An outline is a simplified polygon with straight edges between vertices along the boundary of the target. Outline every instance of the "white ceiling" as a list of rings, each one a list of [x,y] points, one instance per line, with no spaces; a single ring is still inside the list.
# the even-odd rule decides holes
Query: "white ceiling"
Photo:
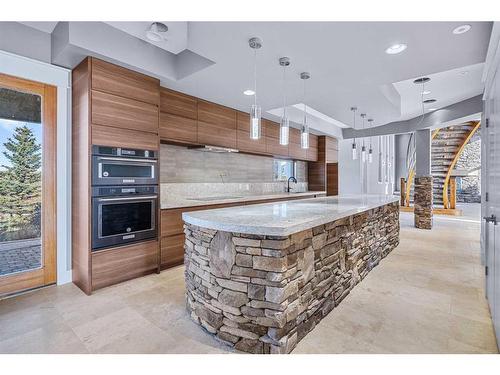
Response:
[[[51,33],[54,29],[58,22],[59,21],[53,21],[55,22],[49,21],[34,21],[32,22],[20,22],[28,26],[47,33]]]
[[[439,108],[475,96],[482,92],[481,76],[492,26],[490,22],[163,22],[169,26],[168,40],[156,47],[177,53],[188,50],[214,62],[211,66],[201,66],[185,78],[174,80],[152,71],[151,75],[159,77],[164,86],[247,112],[254,98],[243,95],[244,89],[253,88],[253,52],[248,46],[248,39],[258,35],[263,41],[263,46],[258,52],[258,99],[265,117],[277,120],[269,111],[277,114],[282,106],[282,69],[278,64],[278,59],[283,56],[291,57],[291,64],[287,71],[287,103],[296,118],[300,119],[301,112],[295,105],[303,102],[303,83],[299,76],[305,70],[312,74],[307,83],[306,105],[334,120],[329,122],[316,116],[311,126],[322,132],[337,132],[341,126],[352,126],[351,106],[355,105],[378,125],[409,119],[419,114],[420,99],[417,87],[412,82],[416,77],[427,76],[433,78],[428,86],[432,93],[429,97],[439,100],[432,106]],[[107,22],[112,26],[144,40],[145,30],[152,21],[144,22]],[[395,43],[405,43],[409,47],[399,55],[387,55],[385,49]],[[30,26],[49,33],[53,30],[55,22],[24,22]],[[473,27],[466,34],[456,35],[451,31],[462,23],[468,23]],[[156,64],[168,65],[169,61],[155,61]],[[181,68],[178,61],[172,68],[177,71]],[[458,73],[466,69],[470,73],[463,76]]]
[[[151,26],[152,22],[149,21],[145,22],[105,22],[108,24],[118,29],[163,49],[175,54],[179,53],[187,48],[188,38],[188,22],[176,22],[158,21],[166,24],[169,30],[165,33],[166,39],[159,42],[153,42],[146,38],[146,30]]]
[[[452,30],[462,23],[451,22],[189,22],[188,49],[213,60],[215,64],[182,80],[176,81],[164,80],[163,85],[246,111],[254,99],[241,94],[244,90],[253,86],[253,55],[247,43],[249,37],[258,36],[263,39],[263,46],[258,53],[258,97],[264,112],[282,107],[282,69],[278,64],[278,57],[285,56],[291,57],[291,65],[288,69],[287,99],[290,105],[302,102],[302,82],[299,77],[301,71],[311,72],[311,78],[307,83],[307,105],[338,121],[351,126],[352,116],[349,108],[354,105],[374,119],[376,126],[413,117],[419,99],[408,94],[401,88],[403,96],[392,85],[424,75],[432,75],[432,85],[439,83],[435,90],[438,105],[477,95],[478,87],[483,87],[474,69],[466,78],[467,84],[457,85],[456,78],[450,71],[484,62],[492,23],[482,22],[467,22],[473,26],[467,34],[455,35]],[[405,43],[409,46],[403,53],[396,55],[387,55],[384,49],[395,43]],[[392,87],[392,99],[387,93],[387,86]]]

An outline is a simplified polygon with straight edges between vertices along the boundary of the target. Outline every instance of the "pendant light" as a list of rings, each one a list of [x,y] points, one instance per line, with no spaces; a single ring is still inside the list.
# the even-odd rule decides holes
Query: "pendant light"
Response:
[[[363,137],[362,141],[361,158],[362,162],[365,163],[366,161],[366,152],[365,141]],[[365,125],[365,120],[366,114],[363,113],[359,115],[362,119],[362,128],[364,131]]]
[[[373,161],[373,155],[372,142],[372,138],[370,135],[369,142],[370,142],[369,145],[368,158],[368,162],[371,164]],[[373,120],[371,118],[367,120],[369,124],[369,128],[371,128],[371,127]]]
[[[257,50],[262,47],[262,39],[254,37],[249,40],[249,45],[254,51],[254,103],[251,107],[250,112],[250,138],[253,140],[257,140],[261,138],[261,107],[257,103]]]
[[[290,65],[290,59],[287,57],[283,57],[279,59],[279,63],[283,68],[283,112],[280,123],[280,130],[279,141],[280,145],[284,145],[285,146],[289,144],[289,120],[286,113],[286,67]]]
[[[308,149],[309,147],[309,126],[307,120],[307,107],[305,103],[306,99],[306,82],[310,77],[310,73],[306,72],[302,72],[300,76],[304,83],[303,101],[304,105],[304,113],[301,132],[301,148],[304,149]]]
[[[357,159],[357,153],[356,138],[354,138],[352,146],[352,159],[355,160]],[[353,129],[356,130],[356,115],[357,107],[351,107],[350,109],[353,113]]]

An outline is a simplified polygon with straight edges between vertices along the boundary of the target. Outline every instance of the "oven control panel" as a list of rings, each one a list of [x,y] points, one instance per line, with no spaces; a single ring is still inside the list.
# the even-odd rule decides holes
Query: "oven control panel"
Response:
[[[114,147],[93,145],[92,148],[92,155],[113,156],[126,157],[156,159],[157,157],[157,152],[153,150],[127,149],[129,148]]]

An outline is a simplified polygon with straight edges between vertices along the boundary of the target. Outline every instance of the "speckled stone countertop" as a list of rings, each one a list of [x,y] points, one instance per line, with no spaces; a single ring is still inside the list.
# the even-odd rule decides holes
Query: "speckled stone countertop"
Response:
[[[203,211],[187,212],[182,215],[184,221],[193,225],[210,229],[230,232],[261,235],[285,236],[372,209],[384,205],[399,201],[398,196],[384,195],[344,195],[340,196],[322,197],[289,201],[217,209]]]
[[[318,195],[324,195],[326,191],[305,191],[307,192],[287,193],[257,194],[255,195],[243,195],[236,193],[228,193],[223,195],[217,196],[200,197],[194,198],[174,196],[173,195],[161,198],[161,209],[169,209],[185,207],[193,207],[220,204],[224,204],[263,200],[268,200],[288,198],[303,197]]]

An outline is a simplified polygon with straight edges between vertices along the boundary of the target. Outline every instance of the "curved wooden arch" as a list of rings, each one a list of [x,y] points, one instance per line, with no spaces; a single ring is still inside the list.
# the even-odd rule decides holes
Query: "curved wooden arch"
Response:
[[[449,208],[449,203],[448,188],[451,174],[463,151],[465,147],[469,141],[475,133],[480,126],[480,121],[474,122],[474,126],[469,133],[464,139],[458,150],[455,155],[449,168],[446,175],[443,187],[443,206],[445,209]]]

